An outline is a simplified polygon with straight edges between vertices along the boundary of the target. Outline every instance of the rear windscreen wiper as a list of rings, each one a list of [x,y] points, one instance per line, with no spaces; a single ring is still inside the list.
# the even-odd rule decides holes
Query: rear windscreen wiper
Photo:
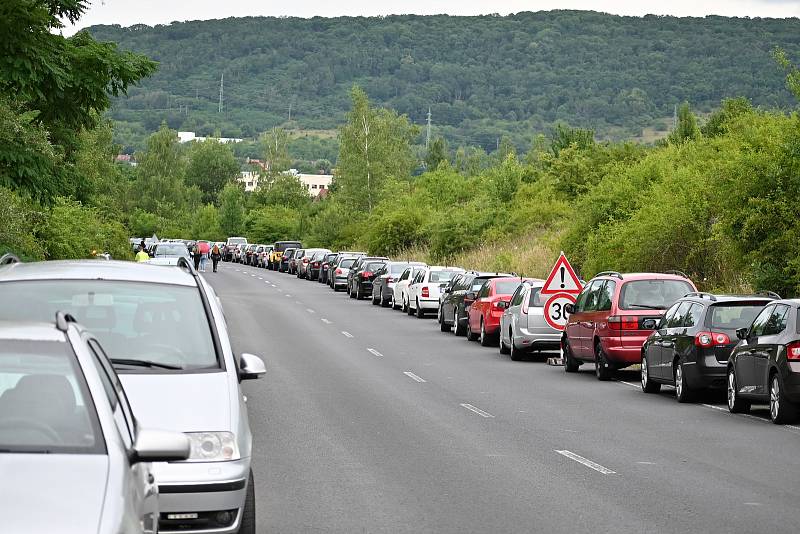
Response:
[[[143,360],[119,358],[111,358],[110,361],[116,365],[124,365],[140,367],[157,368],[173,370],[181,370],[183,367],[170,364],[161,363],[148,360]]]
[[[647,309],[658,310],[662,310],[665,308],[658,306],[654,306],[643,304],[628,304],[627,306],[630,308],[634,307],[638,308]]]

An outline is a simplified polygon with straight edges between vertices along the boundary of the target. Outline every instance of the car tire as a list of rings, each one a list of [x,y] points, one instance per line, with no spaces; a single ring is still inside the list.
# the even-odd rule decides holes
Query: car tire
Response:
[[[581,363],[577,361],[572,354],[571,349],[567,340],[565,338],[562,342],[563,361],[565,372],[570,373],[574,373],[578,372]]]
[[[404,297],[403,299],[400,308],[403,313],[408,313],[409,307]]]
[[[356,294],[355,293],[349,285],[348,288],[348,292],[349,296],[351,299],[355,299],[356,298]]]
[[[511,350],[509,348],[505,343],[501,332],[499,339],[499,350],[500,354],[504,355],[511,354]],[[509,338],[513,345],[513,339],[511,330],[509,328]]]
[[[453,332],[455,336],[460,337],[466,335],[466,329],[459,320],[457,308],[454,308],[454,315]]]
[[[450,331],[452,327],[445,322],[444,317],[443,309],[440,307],[438,315],[439,323],[441,332],[448,332]]]
[[[611,380],[613,372],[600,343],[597,343],[595,347],[595,373],[598,380],[603,381]]]
[[[395,297],[394,296],[394,292],[393,292],[391,297],[390,306],[392,310],[396,310],[399,308],[396,303]]]
[[[363,298],[363,296],[361,292],[361,288],[360,284],[357,284],[356,287],[355,296],[356,300],[362,300]]]
[[[248,488],[246,493],[245,502],[242,513],[242,517],[238,533],[241,534],[256,534],[256,504],[254,484],[254,478],[251,470],[248,477]]]
[[[380,300],[375,296],[374,292],[373,292],[371,301],[372,305],[377,306],[380,302]]]
[[[674,373],[673,373],[676,392],[676,400],[680,403],[684,403],[693,402],[695,395],[695,391],[693,390],[686,384],[685,375],[682,362],[677,362],[674,366]]]
[[[493,339],[488,334],[485,329],[485,324],[483,320],[481,320],[479,339],[481,346],[488,347],[492,346]]]
[[[661,384],[651,380],[649,367],[646,355],[643,354],[641,364],[641,387],[643,392],[648,393],[658,393],[661,388]]]
[[[788,399],[784,393],[778,373],[773,373],[770,378],[770,387],[769,385],[770,401],[769,405],[770,411],[770,418],[774,424],[783,424],[793,422],[797,417],[798,413],[797,406]]]
[[[751,404],[750,401],[743,399],[738,395],[737,384],[734,368],[732,367],[728,369],[727,378],[727,402],[730,413],[746,413],[750,411]]]
[[[415,310],[412,309],[410,305],[410,301],[408,301],[406,305],[406,309],[407,315],[412,316],[414,315]]]
[[[416,317],[419,319],[423,319],[425,314],[419,303],[418,298],[416,301]]]
[[[479,336],[478,334],[474,334],[471,329],[471,326],[469,322],[469,318],[467,318],[467,328],[466,337],[468,341],[477,341]]]

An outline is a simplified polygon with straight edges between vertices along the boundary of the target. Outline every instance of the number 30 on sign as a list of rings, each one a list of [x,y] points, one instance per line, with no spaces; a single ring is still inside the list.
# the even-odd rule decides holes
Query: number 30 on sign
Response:
[[[552,328],[563,331],[565,328],[569,315],[563,307],[569,303],[574,305],[576,301],[575,295],[568,293],[558,293],[549,297],[544,306],[544,317],[546,321]]]

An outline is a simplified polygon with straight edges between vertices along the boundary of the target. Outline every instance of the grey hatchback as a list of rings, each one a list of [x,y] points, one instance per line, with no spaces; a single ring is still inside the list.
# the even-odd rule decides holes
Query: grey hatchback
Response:
[[[16,533],[154,533],[158,531],[158,491],[150,462],[185,460],[190,452],[189,440],[181,433],[146,430],[139,427],[116,374],[101,353],[97,339],[60,312],[55,323],[0,322],[0,470],[4,483],[0,485],[0,510],[3,532]]]
[[[15,306],[0,307],[0,320],[48,320],[58,309],[72,314],[101,341],[121,379],[134,410],[143,425],[183,432],[191,441],[191,454],[187,461],[154,464],[159,486],[160,521],[163,532],[255,533],[255,501],[253,475],[250,468],[252,441],[241,380],[256,378],[265,372],[262,360],[248,353],[234,358],[222,309],[213,289],[195,271],[188,261],[181,259],[178,267],[163,267],[119,261],[58,261],[31,263],[14,263],[0,267],[0,294]]]

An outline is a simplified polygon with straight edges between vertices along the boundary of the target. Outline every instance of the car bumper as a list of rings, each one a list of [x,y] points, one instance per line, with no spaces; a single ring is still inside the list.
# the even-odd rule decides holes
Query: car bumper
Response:
[[[800,403],[800,362],[792,362],[788,362],[788,363],[781,373],[783,381],[783,389],[784,393],[791,402]]]
[[[621,346],[619,338],[606,338],[601,340],[601,344],[609,362],[617,364],[622,364],[631,365],[641,363],[641,346]]]
[[[536,334],[523,327],[520,331],[520,335],[515,338],[515,346],[522,349],[541,350],[559,350],[560,348],[562,334],[560,332],[551,334]]]
[[[697,362],[684,362],[683,367],[684,376],[687,386],[692,389],[704,389],[708,388],[721,389],[727,387],[727,362],[719,362],[712,356],[708,356]]]
[[[425,299],[421,298],[417,301],[419,302],[419,307],[424,310],[434,310],[438,311],[439,303],[438,299]]]
[[[159,463],[153,464],[156,478],[159,488],[159,506],[162,520],[161,533],[166,534],[173,532],[212,532],[220,534],[234,533],[238,530],[244,506],[250,469],[250,457],[238,460],[226,462],[191,462]],[[215,523],[209,524],[205,518],[210,517],[215,518],[216,514],[230,511],[231,520],[226,523]],[[182,514],[190,517],[176,518],[174,514]],[[193,513],[199,517],[192,518]]]

